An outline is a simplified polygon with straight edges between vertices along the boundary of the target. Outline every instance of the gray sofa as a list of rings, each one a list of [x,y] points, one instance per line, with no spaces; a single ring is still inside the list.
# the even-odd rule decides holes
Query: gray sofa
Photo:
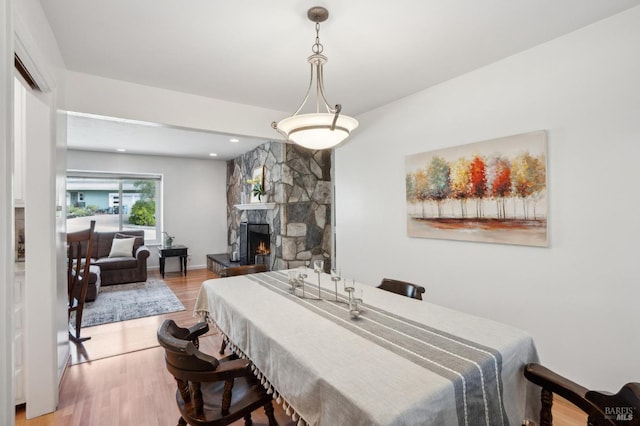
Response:
[[[126,283],[143,282],[147,280],[147,259],[150,253],[149,249],[144,244],[144,230],[128,230],[116,232],[95,232],[92,243],[91,264],[91,270],[86,301],[93,301],[99,293],[101,286]],[[129,238],[136,237],[131,256],[109,258],[114,238]]]

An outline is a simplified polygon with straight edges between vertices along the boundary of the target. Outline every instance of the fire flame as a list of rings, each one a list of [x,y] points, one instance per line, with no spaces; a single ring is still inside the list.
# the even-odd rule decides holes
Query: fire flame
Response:
[[[258,246],[256,250],[256,254],[264,255],[269,254],[269,250],[267,249],[264,241],[261,241]]]

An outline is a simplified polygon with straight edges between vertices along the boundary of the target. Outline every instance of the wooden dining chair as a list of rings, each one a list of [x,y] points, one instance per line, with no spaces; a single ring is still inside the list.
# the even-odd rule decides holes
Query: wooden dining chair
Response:
[[[254,264],[252,265],[244,265],[232,267],[224,268],[219,272],[219,276],[222,278],[234,276],[251,274],[255,273],[268,272],[268,267],[264,264]],[[219,353],[221,355],[223,355],[227,345],[227,342],[223,339]]]
[[[75,320],[74,333],[69,329],[69,336],[72,341],[77,342],[81,342],[90,339],[90,337],[80,337],[83,311],[86,298],[90,275],[90,267],[93,237],[95,226],[95,220],[92,220],[88,229],[70,233],[67,233],[67,256],[68,264],[67,273],[68,305],[68,319],[70,319],[72,312],[75,312]]]
[[[227,277],[257,273],[266,272],[269,270],[267,265],[263,264],[254,264],[252,265],[246,265],[224,268],[219,272],[220,277]]]
[[[190,329],[180,327],[172,320],[165,320],[157,331],[157,340],[165,351],[166,366],[177,382],[176,401],[181,414],[178,425],[199,425],[203,426],[228,425],[244,417],[245,425],[252,425],[251,412],[263,406],[270,425],[277,425],[271,396],[255,377],[251,370],[250,361],[232,355],[219,360],[200,351],[193,340],[208,330],[207,323],[201,323]]]
[[[524,375],[531,382],[541,387],[541,408],[539,422],[540,426],[553,426],[552,412],[553,394],[557,394],[567,400],[588,415],[587,424],[591,426],[640,426],[640,383],[626,383],[617,394],[606,393],[590,390],[558,374],[539,364],[532,363],[525,366]]]
[[[412,298],[422,300],[422,295],[425,291],[425,288],[421,286],[407,282],[388,278],[383,278],[378,288],[391,292]]]

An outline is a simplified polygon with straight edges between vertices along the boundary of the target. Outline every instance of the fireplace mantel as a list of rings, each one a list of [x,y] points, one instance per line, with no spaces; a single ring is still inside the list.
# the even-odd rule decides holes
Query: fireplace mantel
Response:
[[[234,207],[240,210],[263,210],[274,209],[276,204],[277,203],[252,203],[248,204],[235,204]]]

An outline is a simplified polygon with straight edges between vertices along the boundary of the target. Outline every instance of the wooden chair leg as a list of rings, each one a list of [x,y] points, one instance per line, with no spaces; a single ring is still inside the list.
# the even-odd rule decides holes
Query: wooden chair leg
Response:
[[[83,311],[83,306],[79,306],[79,308],[76,312],[75,329],[75,334],[76,340],[80,338],[81,327]]]
[[[541,401],[540,422],[540,426],[553,426],[552,406],[553,404],[553,393],[548,390],[543,388],[541,391]]]
[[[278,426],[278,424],[275,418],[274,413],[274,408],[272,403],[271,401],[264,405],[264,407],[265,413],[268,419],[269,425],[270,426]]]
[[[245,426],[252,426],[253,422],[252,424],[251,414],[249,413],[244,416],[245,424]]]
[[[76,336],[70,329],[69,331],[69,338],[72,342],[77,343],[81,343],[87,340],[89,340],[92,338],[90,337],[76,337]]]
[[[222,355],[224,355],[224,352],[226,348],[227,344],[228,343],[224,340],[223,339],[221,346],[219,354]]]
[[[69,336],[72,341],[76,343],[80,343],[87,340],[91,339],[91,337],[80,337],[82,320],[83,306],[79,306],[77,310],[75,311],[76,315],[75,320],[75,334],[69,331]]]

